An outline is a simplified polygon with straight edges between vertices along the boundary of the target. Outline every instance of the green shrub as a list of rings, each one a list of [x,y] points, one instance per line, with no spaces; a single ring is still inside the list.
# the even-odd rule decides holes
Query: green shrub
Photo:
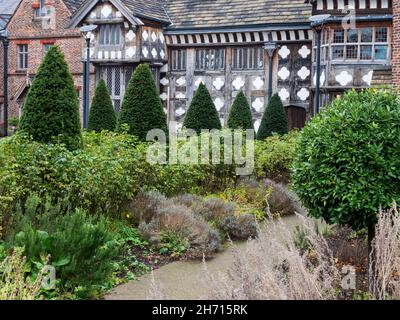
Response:
[[[49,264],[55,267],[59,288],[62,292],[67,291],[74,292],[77,296],[85,298],[94,295],[96,291],[100,290],[102,285],[110,279],[114,271],[113,262],[118,255],[118,248],[113,241],[113,234],[108,230],[105,218],[98,218],[88,215],[85,211],[78,209],[69,211],[63,204],[52,205],[50,200],[42,201],[36,196],[32,196],[27,201],[24,212],[16,212],[12,230],[8,233],[6,243],[9,248],[18,247],[24,247],[24,254],[32,265],[32,268],[41,267],[45,264]],[[49,261],[43,261],[49,255]]]
[[[234,216],[236,212],[236,208],[235,204],[231,202],[225,201],[221,199],[212,197],[205,199],[201,199],[201,201],[197,201],[193,204],[191,206],[192,211],[197,215],[201,216],[207,221],[212,223],[216,225],[223,219],[228,216]]]
[[[49,195],[54,199],[61,198],[69,198],[71,204],[77,207],[81,207],[92,212],[115,212],[119,210],[123,203],[134,196],[141,188],[140,184],[142,177],[140,169],[144,161],[145,154],[135,139],[128,135],[105,132],[100,133],[88,132],[83,135],[83,149],[72,152],[61,145],[45,144],[38,143],[18,134],[0,142],[0,197],[5,200],[0,204],[5,212],[17,202],[24,201],[30,193],[36,193],[40,196]]]
[[[0,226],[5,226],[15,204],[19,202],[23,203],[30,193],[36,193],[40,196],[49,194],[53,199],[62,198],[68,198],[73,206],[86,209],[90,212],[118,212],[141,190],[157,190],[169,196],[190,192],[195,193],[204,193],[218,189],[232,183],[232,169],[221,165],[152,165],[146,161],[147,143],[140,143],[133,137],[127,134],[119,134],[104,131],[100,133],[86,131],[83,135],[83,148],[73,152],[67,150],[64,146],[55,144],[41,144],[33,141],[20,134],[0,141]]]
[[[71,150],[78,149],[81,145],[81,135],[79,109],[79,104],[72,76],[69,70],[63,54],[58,46],[53,46],[46,55],[33,81],[27,96],[23,109],[23,114],[20,122],[19,129],[24,131],[36,141],[44,143],[48,143],[57,141],[63,143]]]
[[[231,240],[247,240],[254,237],[258,235],[258,226],[254,215],[250,214],[243,214],[235,216],[228,216],[224,218],[219,222],[218,226],[221,231],[228,235]]]
[[[11,117],[9,120],[9,126],[18,127],[20,119],[16,117]]]
[[[257,134],[257,139],[262,140],[273,135],[274,132],[280,135],[287,134],[288,132],[288,126],[287,117],[281,100],[278,94],[274,94],[271,98],[265,111]]]
[[[271,187],[271,191],[267,199],[268,204],[267,211],[268,214],[272,214],[272,216],[285,216],[297,214],[301,214],[306,215],[306,210],[302,207],[301,203],[296,194],[292,192],[289,188],[279,183],[267,179],[263,182],[264,188],[270,189]]]
[[[191,103],[186,115],[183,126],[188,129],[193,129],[199,134],[202,129],[206,129],[210,130],[215,129],[221,129],[221,125],[218,113],[213,102],[210,94],[205,85],[201,83],[194,96]]]
[[[240,212],[241,210],[234,203],[215,197],[205,198],[198,197],[191,195],[182,195],[171,199],[171,203],[177,203],[187,207],[196,216],[201,217],[212,226],[220,231],[223,239],[228,235],[231,239],[238,240],[246,240],[251,237],[255,237],[258,233],[258,229],[255,216],[246,212]]]
[[[249,103],[248,103],[247,99],[241,90],[236,97],[234,101],[229,114],[228,122],[228,127],[232,129],[238,129],[240,128],[245,130],[248,129],[254,129],[253,119]]]
[[[103,130],[114,131],[116,127],[116,116],[113,105],[104,80],[100,80],[96,88],[95,95],[94,95],[90,111],[88,126],[88,130],[93,131],[100,132]]]
[[[122,130],[124,125],[128,125],[130,134],[137,136],[140,140],[145,141],[148,131],[155,129],[160,129],[167,133],[167,125],[166,116],[163,109],[162,103],[157,92],[156,85],[149,65],[145,64],[141,64],[136,69],[129,83],[124,97],[118,122],[118,129]]]
[[[174,199],[167,199],[157,192],[148,192],[146,193],[141,193],[131,205],[132,210],[131,213],[135,220],[139,220],[139,231],[141,236],[160,249],[161,253],[178,254],[182,254],[187,251],[191,257],[201,258],[204,255],[209,256],[219,249],[219,236],[207,223],[201,216],[193,214],[191,210],[187,207],[175,202]]]
[[[292,131],[287,135],[281,136],[275,135],[264,140],[257,140],[255,143],[255,164],[254,175],[260,180],[267,178],[279,182],[288,183],[290,180],[290,175],[291,167],[294,155],[295,144],[298,133],[297,131]]]
[[[399,155],[400,145],[400,101],[397,95],[388,91],[367,90],[359,93],[352,91],[347,93],[343,98],[335,100],[333,104],[314,118],[306,126],[301,134],[295,151],[294,168],[292,177],[295,191],[314,217],[322,217],[329,223],[345,225],[349,225],[355,230],[373,226],[377,219],[376,214],[380,207],[389,208],[394,200],[400,202],[400,159]]]

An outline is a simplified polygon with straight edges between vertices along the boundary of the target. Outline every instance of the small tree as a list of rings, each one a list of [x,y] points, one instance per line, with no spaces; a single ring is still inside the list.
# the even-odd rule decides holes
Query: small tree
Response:
[[[294,189],[313,217],[322,217],[329,223],[351,226],[355,231],[365,228],[369,229],[369,243],[373,239],[377,213],[380,208],[385,209],[390,208],[393,201],[400,202],[400,160],[399,156],[400,144],[400,101],[397,95],[388,91],[368,90],[360,93],[353,91],[349,92],[342,98],[337,100],[308,123],[302,132],[296,146],[292,178]]]
[[[247,99],[241,90],[236,97],[234,101],[229,114],[228,123],[228,127],[232,129],[254,129],[252,113]]]
[[[288,133],[288,123],[286,114],[281,100],[278,94],[274,94],[271,98],[265,111],[257,135],[257,139],[262,140],[270,136],[271,136],[275,133],[282,135]]]
[[[125,124],[129,126],[129,133],[136,136],[140,139],[144,141],[148,132],[153,129],[159,129],[167,131],[167,123],[161,100],[159,97],[154,79],[150,68],[148,64],[141,64],[136,69],[129,83],[124,97],[118,122],[118,129],[122,130]]]
[[[200,133],[202,129],[206,129],[210,130],[215,129],[221,129],[221,125],[218,112],[213,102],[210,94],[205,85],[201,83],[193,98],[189,108],[186,115],[183,126],[188,129],[196,130],[197,133]]]
[[[88,128],[91,131],[101,132],[103,130],[114,131],[116,127],[116,117],[111,98],[110,97],[104,80],[100,80],[97,86],[90,111],[89,119]]]
[[[74,83],[63,54],[58,46],[53,46],[48,52],[44,58],[33,81],[27,96],[23,109],[23,113],[19,127],[20,131],[25,132],[38,142],[48,143],[57,141],[63,143],[71,150],[81,147],[81,132],[79,110],[79,104]]]

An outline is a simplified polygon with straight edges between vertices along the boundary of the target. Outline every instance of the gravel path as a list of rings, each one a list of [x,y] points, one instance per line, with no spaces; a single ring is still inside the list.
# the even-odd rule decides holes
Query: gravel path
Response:
[[[164,291],[170,300],[196,300],[201,299],[205,292],[203,281],[203,265],[201,261],[179,261],[164,266],[154,272],[155,281],[162,285]],[[140,278],[121,285],[112,290],[105,298],[107,300],[145,300],[148,296],[151,280],[151,274],[146,274]],[[234,258],[230,249],[228,249],[217,255],[214,259],[207,262],[207,268],[213,275],[219,272],[223,272],[230,268],[234,262]],[[294,216],[284,218],[285,223],[292,227],[299,223],[299,218]],[[241,250],[245,250],[248,242],[234,244]]]

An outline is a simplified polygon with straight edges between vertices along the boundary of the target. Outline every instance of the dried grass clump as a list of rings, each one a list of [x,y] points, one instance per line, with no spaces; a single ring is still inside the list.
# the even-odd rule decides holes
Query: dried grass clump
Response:
[[[372,298],[378,300],[391,299],[400,300],[400,214],[396,204],[393,204],[392,208],[387,211],[379,211],[378,222],[376,225],[376,231],[375,238],[372,243],[372,250],[370,260],[370,286],[369,290]]]
[[[218,198],[213,197],[205,199],[196,196],[186,195],[187,196],[171,199],[175,202],[185,203],[187,207],[191,209],[194,215],[201,217],[208,222],[222,231],[223,235],[228,237],[233,240],[248,240],[249,238],[257,236],[258,229],[255,217],[252,214],[238,213],[234,203]]]
[[[340,271],[336,268],[333,256],[324,238],[316,234],[312,220],[307,218],[303,218],[304,226],[307,230],[307,236],[312,249],[303,255],[295,245],[292,232],[282,221],[272,221],[261,231],[259,236],[256,240],[249,243],[247,250],[243,254],[235,248],[234,253],[236,262],[227,274],[212,275],[207,271],[205,283],[208,287],[208,293],[204,299],[226,299],[231,300],[242,299],[256,300],[260,299],[267,300],[271,299],[286,300],[319,300],[332,299],[336,298],[336,290],[340,284]]]
[[[268,179],[264,180],[264,188],[272,188],[271,194],[269,196],[268,201],[267,212],[275,216],[283,216],[292,215],[296,213],[300,214],[305,215],[306,211],[302,205],[296,194],[292,192],[285,186]]]
[[[34,281],[25,275],[26,267],[26,258],[22,256],[22,249],[15,249],[11,255],[5,258],[5,260],[0,263],[0,300],[31,300],[40,299],[40,292],[43,280],[43,272],[40,272],[36,279]]]
[[[151,279],[149,291],[147,298],[147,300],[168,300],[163,288],[155,281],[154,273],[152,270],[151,275]]]
[[[218,250],[220,245],[219,236],[217,232],[210,228],[209,224],[200,216],[194,215],[189,208],[174,201],[165,199],[158,202],[153,199],[148,197],[150,200],[148,205],[143,205],[142,208],[149,209],[153,209],[145,211],[146,218],[142,219],[138,229],[141,235],[154,244],[160,243],[163,231],[171,232],[183,239],[187,240],[190,244],[189,253],[191,257],[201,257],[204,255],[209,256]]]
[[[222,231],[228,235],[231,240],[247,240],[254,237],[258,235],[258,226],[256,220],[254,216],[250,214],[239,214],[241,215],[229,216],[222,219],[218,224],[218,228]]]
[[[211,221],[217,224],[223,219],[230,216],[234,216],[236,212],[236,208],[234,203],[228,202],[218,198],[213,197],[196,202],[192,207],[193,213],[201,216],[207,221]]]
[[[129,215],[133,223],[138,225],[143,222],[150,222],[155,214],[156,214],[157,210],[163,207],[165,202],[167,199],[164,195],[157,191],[149,191],[145,192],[141,192],[137,195],[133,201],[129,203],[125,209],[129,211]]]
[[[172,199],[174,202],[185,206],[189,208],[190,208],[194,206],[198,203],[200,203],[204,201],[202,197],[196,195],[190,194],[183,194],[173,197]]]

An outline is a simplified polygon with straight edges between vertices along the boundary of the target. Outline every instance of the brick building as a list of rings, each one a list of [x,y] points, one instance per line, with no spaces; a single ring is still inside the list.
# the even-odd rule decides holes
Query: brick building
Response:
[[[79,29],[73,28],[68,28],[69,21],[72,14],[81,4],[82,0],[21,0],[8,22],[7,27],[10,42],[9,51],[9,117],[19,117],[22,111],[23,103],[32,80],[47,50],[53,45],[58,45],[64,53],[74,80],[79,97],[82,104],[82,39]]]
[[[393,56],[392,60],[393,72],[393,86],[400,90],[400,0],[393,0],[393,23],[392,44]]]
[[[21,0],[0,0],[0,30],[5,29],[11,17],[15,11],[20,1]],[[3,65],[4,57],[3,46],[0,41],[0,112],[1,110],[0,119],[0,125],[2,122],[4,97],[3,88],[3,70],[4,66]]]

